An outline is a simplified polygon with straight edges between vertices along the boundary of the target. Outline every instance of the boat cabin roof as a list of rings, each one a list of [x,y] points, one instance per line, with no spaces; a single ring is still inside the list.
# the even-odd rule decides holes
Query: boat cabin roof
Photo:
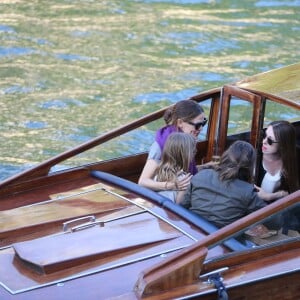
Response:
[[[252,76],[238,82],[235,85],[241,88],[262,92],[295,102],[300,104],[300,62],[295,64],[291,65],[281,68],[258,74],[259,75]]]

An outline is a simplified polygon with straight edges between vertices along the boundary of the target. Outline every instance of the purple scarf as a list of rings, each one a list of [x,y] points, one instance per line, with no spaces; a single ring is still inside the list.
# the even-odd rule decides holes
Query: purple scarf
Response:
[[[156,141],[159,145],[162,152],[167,139],[170,134],[174,132],[178,132],[179,130],[173,125],[168,125],[164,127],[163,127],[156,132],[155,142]],[[189,168],[189,172],[194,175],[198,172],[195,161],[194,159],[190,164]]]

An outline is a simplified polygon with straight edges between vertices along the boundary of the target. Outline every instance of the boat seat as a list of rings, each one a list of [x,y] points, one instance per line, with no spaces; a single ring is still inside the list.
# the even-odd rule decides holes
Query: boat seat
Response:
[[[95,178],[105,181],[133,192],[142,196],[154,202],[160,206],[167,209],[186,220],[190,223],[210,234],[220,229],[202,217],[173,202],[169,199],[147,188],[141,186],[133,182],[127,180],[105,172],[99,171],[91,171],[91,175]],[[243,250],[249,248],[237,240],[232,238],[222,242],[226,247],[233,251],[238,251]]]

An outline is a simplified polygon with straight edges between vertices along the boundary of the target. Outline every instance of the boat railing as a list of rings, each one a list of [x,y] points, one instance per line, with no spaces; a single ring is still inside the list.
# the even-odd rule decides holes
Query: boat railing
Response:
[[[196,282],[203,266],[208,249],[210,249],[221,244],[225,240],[244,231],[251,226],[258,224],[267,218],[286,209],[298,204],[300,201],[300,190],[299,190],[269,205],[246,216],[239,220],[232,223],[205,237],[194,244],[175,254],[170,256],[163,261],[141,272],[135,287],[136,289],[136,293],[141,297],[145,295],[154,293],[158,290],[162,291],[162,284],[170,289],[171,288],[177,288],[180,286],[191,284]],[[284,243],[285,246],[290,248],[299,247],[299,238],[290,239],[291,243]],[[278,253],[279,250],[277,249],[276,244],[269,246],[275,250],[270,250],[269,253]],[[184,282],[176,282],[173,278],[183,278],[181,277],[188,278],[188,283],[186,279]],[[244,256],[248,254],[248,250],[242,251]],[[188,276],[192,274],[194,276]]]

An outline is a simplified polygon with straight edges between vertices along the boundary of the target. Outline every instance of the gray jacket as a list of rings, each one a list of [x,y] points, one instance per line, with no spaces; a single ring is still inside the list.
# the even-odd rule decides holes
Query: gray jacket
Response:
[[[237,179],[230,181],[226,181],[222,182],[218,177],[218,173],[212,169],[202,169],[192,179],[183,201],[181,205],[200,215],[217,226],[218,227],[222,227],[231,223],[250,213],[267,205],[256,193],[253,185],[247,182]]]

